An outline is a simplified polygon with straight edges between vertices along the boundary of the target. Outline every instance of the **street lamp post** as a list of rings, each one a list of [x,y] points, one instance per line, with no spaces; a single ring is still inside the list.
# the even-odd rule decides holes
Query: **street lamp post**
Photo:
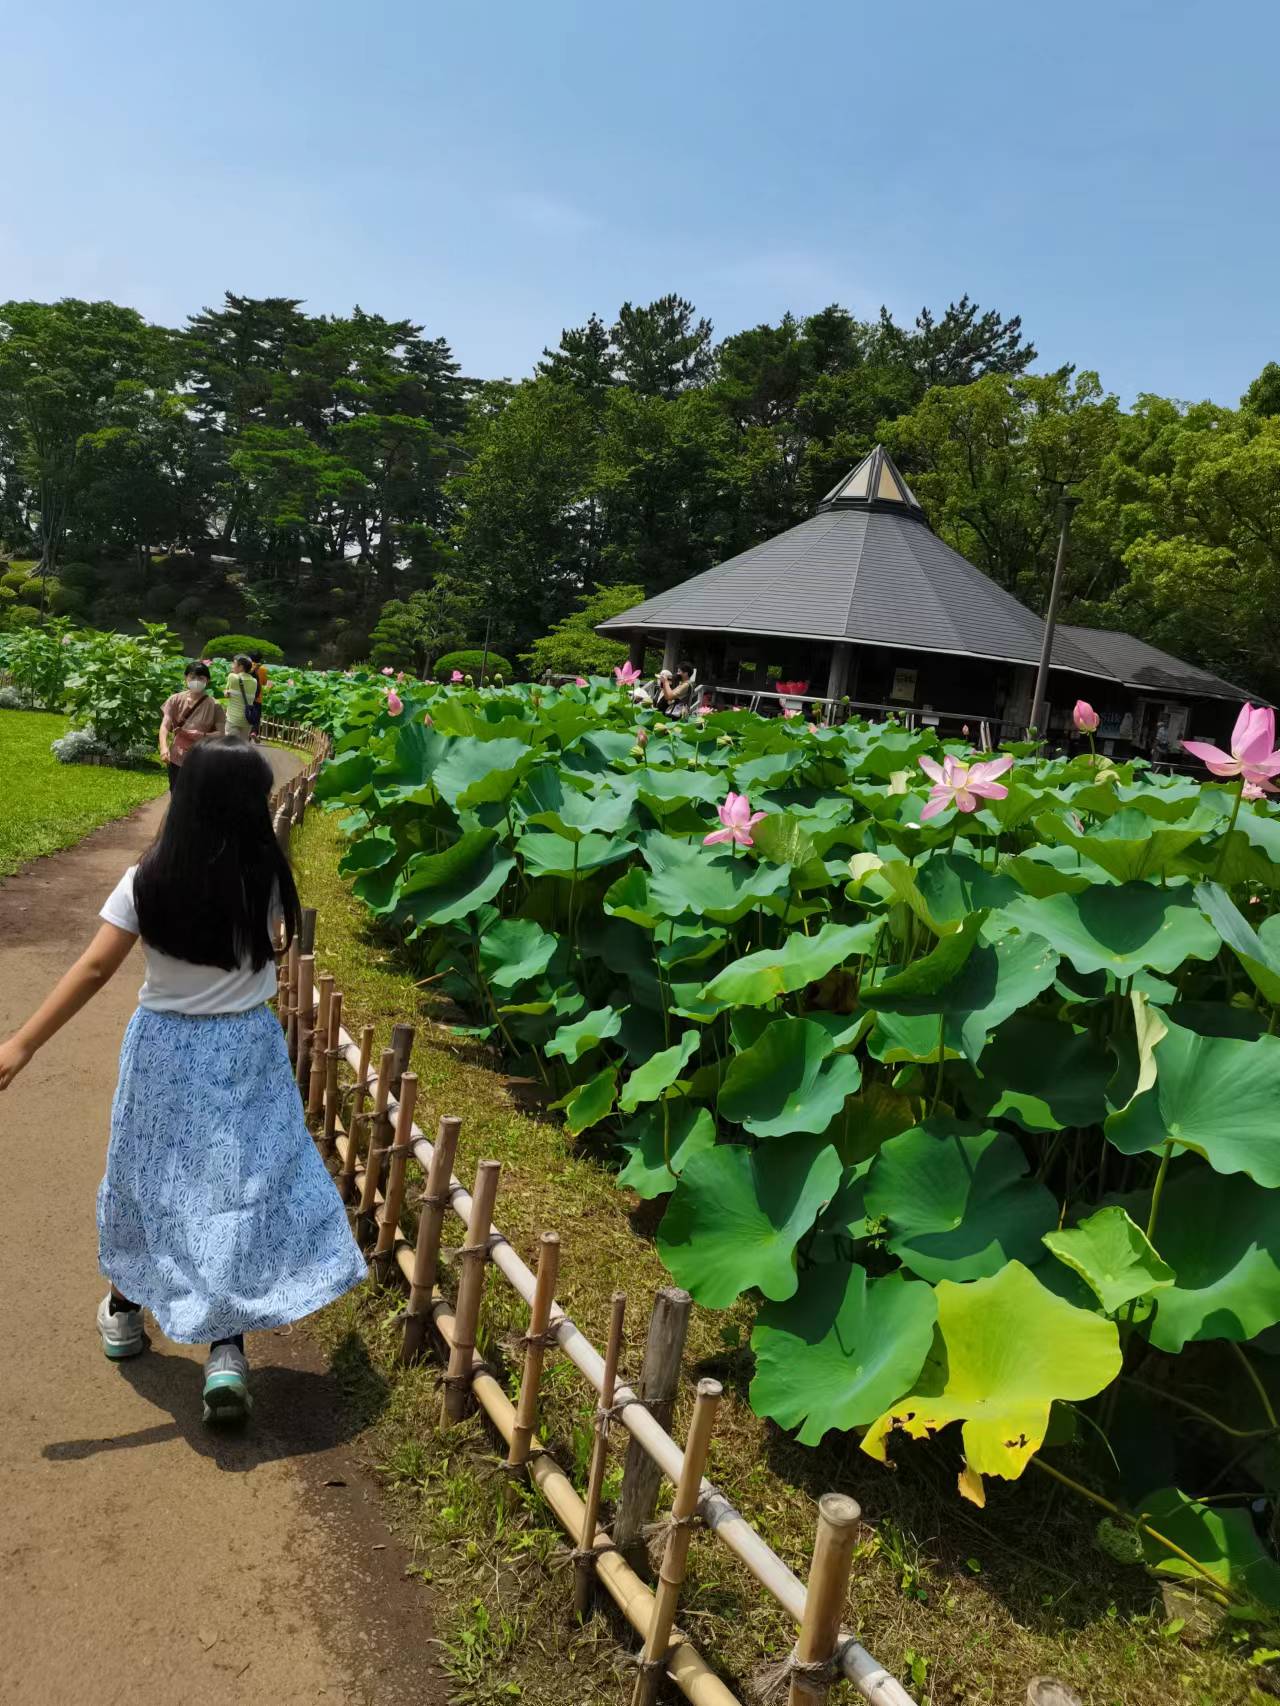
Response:
[[[1028,732],[1034,730],[1038,738],[1043,738],[1044,732],[1041,726],[1044,719],[1048,677],[1056,625],[1057,608],[1067,556],[1072,512],[1079,502],[1079,498],[1063,490],[1059,499],[1060,532],[1048,606],[1044,620],[1044,633],[1034,692]]]

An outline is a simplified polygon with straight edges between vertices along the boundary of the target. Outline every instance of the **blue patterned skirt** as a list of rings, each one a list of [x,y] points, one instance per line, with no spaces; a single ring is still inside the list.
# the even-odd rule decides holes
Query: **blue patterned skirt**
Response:
[[[294,1322],[341,1296],[364,1279],[367,1265],[349,1230],[345,1210],[305,1124],[280,1023],[266,1005],[241,1014],[202,1017],[138,1009],[127,1028],[122,1047],[106,1169],[96,1200],[101,1270],[124,1296],[149,1308],[171,1341],[198,1343]]]

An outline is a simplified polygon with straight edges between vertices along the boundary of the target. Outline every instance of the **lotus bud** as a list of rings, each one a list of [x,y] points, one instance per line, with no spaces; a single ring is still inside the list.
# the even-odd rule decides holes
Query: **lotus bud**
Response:
[[[494,685],[500,687],[504,686],[504,676],[500,673],[494,673],[491,679]]]
[[[717,737],[716,743],[718,747],[725,748],[729,747],[733,744],[730,736],[725,733]]]
[[[639,728],[636,732],[636,744],[642,751],[647,744],[649,737],[649,731],[644,728]]]
[[[630,756],[635,759],[640,760],[644,758],[644,749],[641,745],[637,743],[630,750]]]
[[[464,676],[464,684],[468,687],[474,687],[474,677],[469,673]]]

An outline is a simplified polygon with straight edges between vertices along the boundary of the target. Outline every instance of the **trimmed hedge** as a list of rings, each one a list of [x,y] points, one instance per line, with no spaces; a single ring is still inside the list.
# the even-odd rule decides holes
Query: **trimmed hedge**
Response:
[[[436,661],[434,672],[437,679],[447,682],[456,669],[464,675],[471,674],[478,683],[483,662],[487,680],[500,673],[507,681],[514,676],[513,667],[509,661],[493,650],[489,651],[486,659],[483,649],[465,649],[445,654]]]
[[[241,653],[258,656],[265,662],[283,663],[284,655],[282,649],[273,643],[256,637],[240,634],[223,634],[211,638],[199,652],[200,657],[215,658],[232,658]]]

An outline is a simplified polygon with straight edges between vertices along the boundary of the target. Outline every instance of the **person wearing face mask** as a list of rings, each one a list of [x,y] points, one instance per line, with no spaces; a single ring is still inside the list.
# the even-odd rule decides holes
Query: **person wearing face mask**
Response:
[[[170,790],[176,786],[182,764],[193,747],[210,736],[223,734],[225,727],[224,709],[209,694],[210,672],[207,665],[199,661],[188,664],[185,673],[186,690],[171,695],[164,704],[159,734],[159,750],[168,767]]]

